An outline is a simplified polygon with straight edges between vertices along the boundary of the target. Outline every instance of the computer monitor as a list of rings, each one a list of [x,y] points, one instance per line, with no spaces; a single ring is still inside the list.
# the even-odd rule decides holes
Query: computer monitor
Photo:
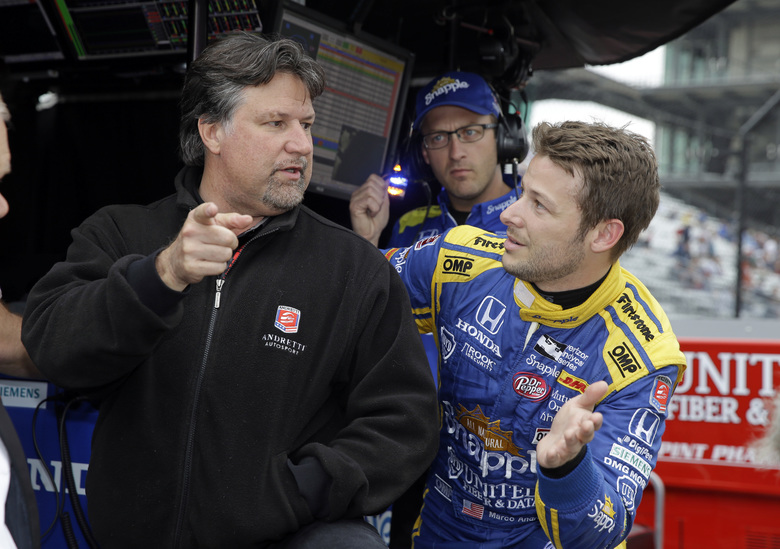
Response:
[[[80,64],[95,61],[147,58],[153,56],[161,60],[166,57],[181,62],[186,62],[189,16],[192,4],[186,0],[0,0],[0,54],[6,63],[60,59],[72,60]],[[204,18],[207,39],[234,31],[264,32],[263,26],[255,0],[235,0],[230,2],[207,0],[204,7],[207,14]]]
[[[393,167],[402,120],[402,110],[406,99],[414,56],[411,52],[373,37],[349,32],[344,25],[296,4],[285,4],[278,10],[274,27],[279,34],[299,41],[324,69],[326,76],[326,90],[314,103],[316,118],[313,128],[314,158],[312,177],[308,191],[345,199],[373,173],[389,174]]]
[[[57,32],[54,24],[41,3],[37,0],[3,0],[0,4],[0,59],[7,64],[15,64],[58,61],[64,59],[62,48],[57,38]]]

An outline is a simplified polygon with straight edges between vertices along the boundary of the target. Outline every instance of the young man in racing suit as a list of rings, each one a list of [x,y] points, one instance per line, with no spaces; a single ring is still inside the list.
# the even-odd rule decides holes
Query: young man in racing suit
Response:
[[[437,235],[459,225],[468,224],[496,233],[504,234],[505,227],[500,218],[500,213],[517,199],[516,183],[510,176],[505,180],[498,159],[497,135],[502,112],[495,94],[486,81],[479,75],[467,72],[449,72],[432,79],[417,95],[413,129],[419,136],[419,163],[427,165],[431,174],[442,186],[435,205],[419,207],[404,214],[397,220],[387,243],[388,247],[408,246],[419,239]],[[388,182],[379,175],[373,174],[350,197],[350,211],[353,230],[376,245],[389,220]],[[393,507],[390,548],[409,548],[411,530],[421,502],[423,483],[421,478]],[[430,334],[421,334],[432,370],[436,369],[438,351]],[[527,152],[525,130],[520,126],[515,141],[522,143],[517,154],[524,157]]]
[[[423,506],[413,536],[414,549],[521,548],[613,548],[624,543],[659,451],[669,400],[686,364],[666,315],[648,290],[617,261],[650,223],[658,205],[660,187],[654,153],[642,137],[603,125],[569,122],[554,126],[543,123],[533,131],[534,156],[524,177],[522,197],[501,214],[508,230],[506,239],[468,225],[385,254],[407,283],[419,332],[434,332],[440,350],[439,395],[442,417],[439,450],[428,477]]]

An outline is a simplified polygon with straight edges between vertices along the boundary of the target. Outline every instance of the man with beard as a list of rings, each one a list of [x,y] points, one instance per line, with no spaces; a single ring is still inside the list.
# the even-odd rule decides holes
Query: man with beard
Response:
[[[432,464],[422,509],[413,534],[414,549],[463,549],[467,547],[583,548],[623,546],[659,451],[668,402],[685,369],[685,360],[666,314],[644,285],[619,265],[619,257],[636,242],[658,208],[660,187],[655,156],[644,137],[600,124],[567,122],[556,125],[541,123],[533,132],[534,155],[524,176],[522,196],[500,215],[507,228],[506,238],[470,226],[456,227],[443,235],[419,241],[409,248],[390,249],[386,254],[407,284],[419,332],[433,332],[439,348],[439,395],[442,417],[438,454]]]
[[[311,176],[313,105],[325,86],[322,68],[295,41],[238,33],[210,44],[189,67],[182,92],[180,142],[185,168],[176,176],[176,194],[147,206],[108,206],[76,228],[67,256],[36,284],[29,297],[22,337],[37,365],[53,383],[99,399],[99,410],[86,485],[90,523],[101,547],[270,547],[275,548],[384,547],[381,536],[361,518],[382,511],[423,472],[435,453],[438,418],[434,384],[411,317],[409,300],[399,277],[375,246],[299,205]]]
[[[419,162],[441,186],[436,204],[419,207],[403,214],[395,223],[387,242],[388,247],[408,246],[419,239],[438,235],[453,227],[465,224],[473,225],[494,233],[503,232],[505,228],[500,219],[500,213],[517,199],[516,182],[504,177],[499,159],[498,135],[507,128],[498,99],[486,80],[476,73],[455,71],[445,73],[433,79],[417,93],[413,129],[417,137],[413,146],[418,147]],[[373,174],[351,195],[349,209],[353,230],[377,245],[389,219],[390,204],[387,181],[378,174]],[[409,548],[412,528],[421,504],[424,482],[422,478],[393,505],[390,547],[396,549]],[[504,142],[517,144],[517,155],[523,159],[527,151],[525,128],[521,125],[516,130],[516,135]],[[432,369],[436,369],[437,351],[431,334],[421,334]]]

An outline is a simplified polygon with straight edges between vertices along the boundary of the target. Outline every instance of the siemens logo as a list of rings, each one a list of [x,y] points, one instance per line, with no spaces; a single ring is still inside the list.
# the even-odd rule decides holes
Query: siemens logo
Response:
[[[43,408],[47,407],[44,401],[47,396],[47,386],[46,382],[15,380],[5,379],[0,381],[0,396],[5,407],[32,408],[36,408],[39,404]]]

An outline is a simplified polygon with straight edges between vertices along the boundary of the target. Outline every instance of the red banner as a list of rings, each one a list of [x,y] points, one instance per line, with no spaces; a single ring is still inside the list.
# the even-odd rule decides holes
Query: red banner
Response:
[[[681,548],[726,547],[730,549],[780,546],[780,527],[777,523],[780,507],[780,461],[761,463],[753,444],[764,434],[771,417],[776,388],[780,385],[780,333],[778,341],[680,338],[681,346],[686,355],[688,368],[668,405],[669,415],[655,472],[661,479],[665,492],[663,498],[649,485],[638,511],[636,523],[649,526],[662,533],[664,549]],[[663,511],[656,516],[656,502],[662,501]]]

